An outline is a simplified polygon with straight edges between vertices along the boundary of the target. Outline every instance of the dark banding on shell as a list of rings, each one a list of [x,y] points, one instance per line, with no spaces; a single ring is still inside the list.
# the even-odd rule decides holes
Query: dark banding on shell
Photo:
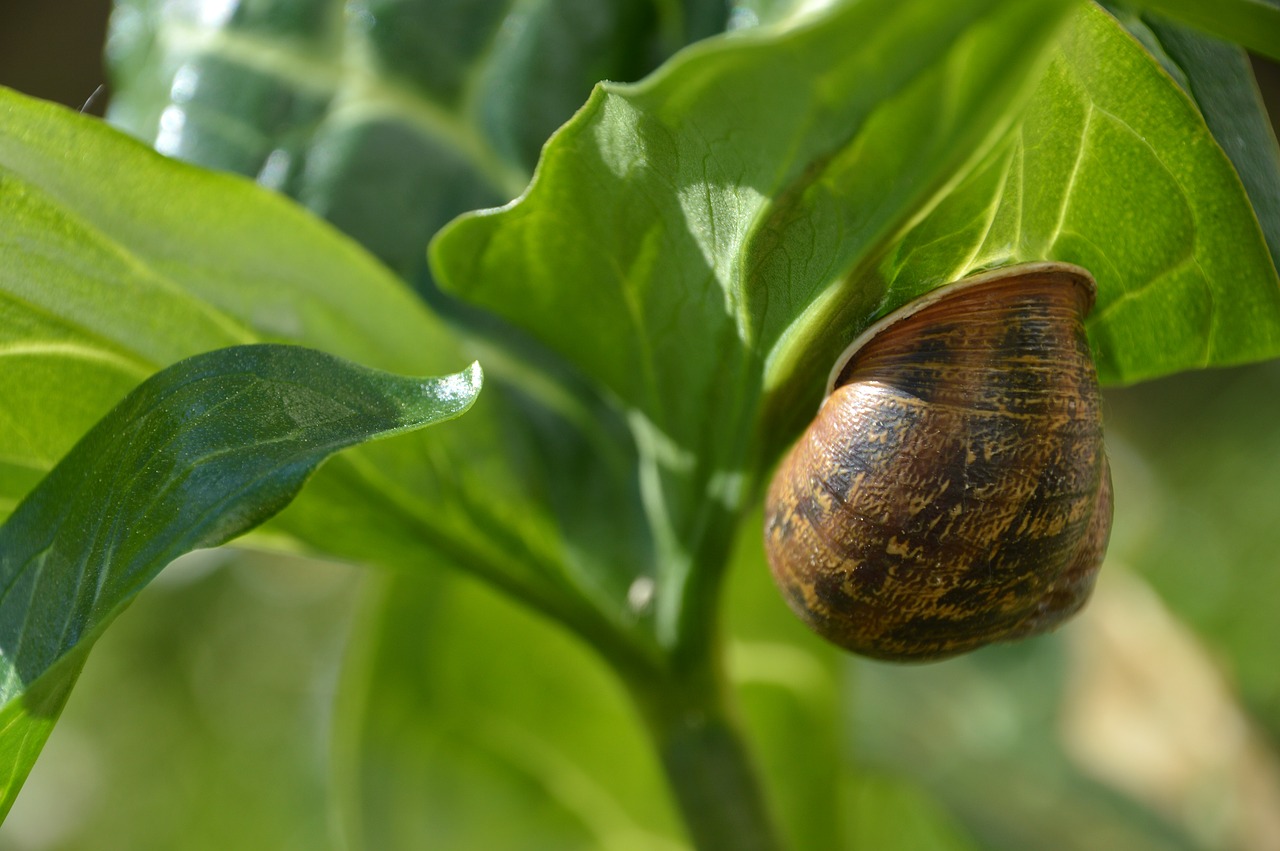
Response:
[[[924,660],[955,655],[992,642],[1023,637],[1051,629],[1084,605],[1105,551],[1111,523],[1111,478],[1103,446],[1099,388],[1083,322],[1094,301],[1095,283],[1086,271],[1066,264],[1038,262],[974,276],[939,289],[875,324],[854,343],[833,370],[830,393],[810,427],[780,466],[767,495],[765,541],[772,572],[790,606],[822,636],[851,651],[883,659]]]

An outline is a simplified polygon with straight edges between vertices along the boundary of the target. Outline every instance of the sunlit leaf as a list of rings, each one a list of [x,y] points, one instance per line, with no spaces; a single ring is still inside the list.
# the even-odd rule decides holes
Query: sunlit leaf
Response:
[[[1194,100],[1215,139],[1230,159],[1245,187],[1261,226],[1274,261],[1280,260],[1280,151],[1247,54],[1241,47],[1176,24],[1156,15],[1141,16],[1113,9],[1117,17]]]
[[[1014,260],[1055,259],[1089,268],[1099,283],[1098,301],[1088,326],[1101,380],[1112,383],[1130,382],[1189,369],[1259,360],[1280,355],[1280,284],[1243,186],[1191,101],[1110,16],[1091,6],[1075,15],[1017,133],[979,165],[880,263],[876,274],[888,283],[893,305],[969,269]]]
[[[359,442],[455,417],[471,405],[480,386],[479,367],[441,379],[407,378],[371,370],[307,349],[264,345],[224,349],[183,361],[146,381],[89,432],[20,505],[0,529],[0,769],[0,814],[7,812],[58,716],[93,641],[139,590],[174,558],[190,550],[219,545],[262,523],[289,502],[316,466],[334,452]]]
[[[448,371],[464,360],[455,337],[408,288],[351,241],[290,203],[243,180],[194,168],[157,155],[98,121],[0,89],[0,359],[0,515],[7,514],[76,439],[132,387],[159,368],[204,350],[261,340],[302,344],[384,369]],[[597,606],[614,618],[627,618],[626,592],[649,552],[640,524],[630,452],[606,405],[570,391],[526,364],[487,350],[484,354],[519,392],[487,393],[465,428],[425,444],[414,438],[360,448],[321,470],[299,500],[267,529],[274,544],[402,569],[442,563],[473,569],[568,619],[591,620],[599,631]],[[576,502],[583,493],[597,493],[585,515]]]
[[[854,262],[865,261],[966,163],[1009,125],[1061,20],[1065,4],[886,2],[846,4],[774,27],[762,27],[694,46],[640,85],[602,85],[575,118],[548,143],[532,188],[519,202],[499,211],[464,217],[443,231],[432,247],[434,262],[446,288],[526,329],[625,405],[642,459],[645,505],[658,549],[657,627],[660,641],[678,643],[701,630],[737,510],[759,475],[753,453],[765,364],[784,340],[796,343],[798,321],[815,328],[815,311],[854,316],[862,299],[855,294],[837,309],[829,306]],[[791,435],[774,430],[763,437],[769,451],[777,451]]]

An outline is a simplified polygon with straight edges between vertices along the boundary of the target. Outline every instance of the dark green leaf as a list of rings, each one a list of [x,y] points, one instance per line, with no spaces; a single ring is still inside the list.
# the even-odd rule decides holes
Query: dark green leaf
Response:
[[[1203,31],[1239,44],[1255,52],[1280,60],[1280,4],[1272,0],[1215,0],[1209,4],[1202,0],[1126,0],[1131,5],[1162,14]]]
[[[199,0],[176,7],[151,0],[123,0],[116,5],[107,55],[115,77],[110,119],[163,152],[206,166],[238,172],[294,197],[353,236],[409,281],[425,277],[424,247],[432,233],[457,213],[513,198],[524,187],[546,137],[573,113],[599,79],[636,79],[708,21],[722,29],[726,14],[723,2],[691,4],[688,20],[673,4],[636,0],[564,0],[514,4],[506,0],[363,0],[340,7],[328,2],[266,0],[232,7],[219,0]]]
[[[0,814],[7,811],[62,706],[92,642],[138,591],[170,561],[189,550],[219,545],[262,523],[289,503],[318,464],[343,447],[455,417],[471,406],[480,387],[479,368],[440,379],[407,378],[364,368],[312,350],[261,344],[220,350],[183,361],[146,381],[92,429],[20,505],[0,530],[0,756],[8,774],[0,793]]]

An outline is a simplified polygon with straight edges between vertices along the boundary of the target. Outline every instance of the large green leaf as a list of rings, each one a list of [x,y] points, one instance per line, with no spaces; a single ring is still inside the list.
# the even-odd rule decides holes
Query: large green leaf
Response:
[[[284,199],[241,180],[186,166],[158,155],[93,119],[0,90],[0,333],[5,368],[0,378],[0,513],[5,513],[109,406],[155,369],[204,350],[260,340],[299,343],[388,370],[445,372],[464,361],[454,337],[405,286],[355,244]],[[621,623],[634,619],[626,591],[649,559],[628,440],[605,405],[583,392],[573,392],[500,352],[485,352],[486,359],[520,388],[486,395],[464,428],[426,444],[415,438],[363,447],[321,470],[300,500],[268,527],[278,544],[315,550],[357,561],[413,569],[440,562],[474,569],[608,642],[605,618]]]
[[[1087,324],[1101,379],[1109,383],[1132,382],[1188,369],[1265,359],[1280,354],[1280,285],[1244,188],[1191,101],[1110,16],[1090,5],[1075,16],[1018,132],[980,164],[879,265],[875,274],[888,285],[892,305],[968,269],[1013,260],[1050,258],[1076,263],[1092,271],[1099,284],[1097,305]]]
[[[224,349],[186,360],[148,379],[88,433],[19,506],[0,529],[0,755],[6,776],[0,791],[0,815],[7,812],[59,714],[93,641],[148,581],[177,556],[194,549],[217,546],[264,522],[291,501],[313,470],[332,453],[356,443],[452,418],[471,406],[480,385],[479,368],[440,379],[407,378],[360,367],[325,354],[301,348],[261,345]]]
[[[1008,118],[1059,19],[1045,9],[978,0],[956,4],[867,2],[841,6],[789,31],[766,27],[692,48],[648,80],[633,86],[604,85],[547,147],[534,184],[520,202],[495,213],[464,216],[434,242],[433,257],[447,287],[527,328],[634,409],[679,450],[719,466],[742,452],[742,437],[724,442],[722,430],[741,428],[763,356],[841,270],[936,192]],[[812,245],[802,254],[786,253],[787,223],[803,219]]]
[[[462,218],[440,236],[433,252],[445,282],[467,298],[522,324],[621,397],[671,445],[660,451],[701,459],[739,456],[762,361],[770,407],[814,397],[831,358],[869,319],[973,268],[1021,259],[1068,259],[1092,268],[1102,287],[1091,330],[1104,379],[1130,381],[1183,369],[1269,357],[1280,352],[1280,291],[1241,184],[1190,102],[1110,18],[1091,6],[1078,9],[1022,121],[996,145],[991,133],[1011,127],[1017,57],[1031,64],[1037,55],[1030,33],[1052,33],[1051,16],[992,4],[986,26],[968,28],[982,4],[941,17],[934,6],[860,4],[767,44],[801,53],[776,67],[754,50],[752,35],[695,51],[643,85],[603,88],[547,149],[537,181],[523,200],[497,213]],[[821,48],[847,25],[859,28],[859,49],[828,57]],[[928,57],[923,66],[879,62],[873,88],[858,62],[879,59],[881,49],[896,57]],[[924,31],[947,32],[948,22],[968,36],[952,53],[928,43]],[[813,113],[842,79],[851,76],[840,110]],[[813,78],[801,99],[785,74],[802,72]],[[888,49],[910,24],[916,49]],[[618,351],[615,335],[626,327],[636,343]],[[792,431],[764,437],[774,450]],[[747,143],[743,115],[769,116],[752,122]],[[991,146],[984,159],[971,158],[984,142]]]
[[[659,551],[658,617],[661,640],[703,623],[681,600],[709,574],[688,566],[718,563],[728,519],[763,469],[810,415],[834,355],[873,318],[974,269],[1035,258],[1078,262],[1094,271],[1101,288],[1090,330],[1102,377],[1115,382],[1280,355],[1280,287],[1246,194],[1193,104],[1111,18],[1091,5],[1077,5],[1068,25],[1031,4],[862,3],[832,9],[788,30],[765,27],[694,47],[641,85],[601,87],[575,119],[550,141],[530,192],[510,206],[461,218],[437,237],[432,256],[445,287],[524,328],[622,401],[643,459],[646,507]]]
[[[286,202],[234,179],[167,161],[90,118],[0,88],[0,346],[6,365],[0,372],[0,512],[4,514],[122,394],[155,370],[201,351],[260,340],[297,341],[381,368],[408,372],[423,366],[445,372],[462,360],[446,332],[404,287],[351,243]]]
[[[677,4],[647,0],[555,0],[525,4],[501,0],[368,0],[347,4],[323,0],[262,0],[230,6],[218,0],[200,0],[178,6],[153,0],[118,0],[107,51],[115,82],[110,120],[165,152],[206,166],[238,172],[292,196],[348,232],[410,281],[425,276],[424,247],[433,232],[460,212],[512,198],[524,187],[545,138],[579,106],[598,79],[636,79],[676,45],[720,30],[726,10],[722,1]]]

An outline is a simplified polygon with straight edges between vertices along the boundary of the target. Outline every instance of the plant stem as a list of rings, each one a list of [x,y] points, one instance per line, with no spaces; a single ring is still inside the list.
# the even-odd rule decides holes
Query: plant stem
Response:
[[[742,731],[729,710],[725,688],[718,677],[698,677],[692,683],[687,680],[631,681],[632,691],[644,715],[672,791],[695,847],[701,851],[782,851],[783,847],[766,803],[756,767],[750,758]]]
[[[660,749],[663,765],[696,849],[737,849],[741,851],[778,851],[780,847],[759,786],[754,767],[749,759],[738,731],[721,719],[705,717],[691,721],[672,731]]]

